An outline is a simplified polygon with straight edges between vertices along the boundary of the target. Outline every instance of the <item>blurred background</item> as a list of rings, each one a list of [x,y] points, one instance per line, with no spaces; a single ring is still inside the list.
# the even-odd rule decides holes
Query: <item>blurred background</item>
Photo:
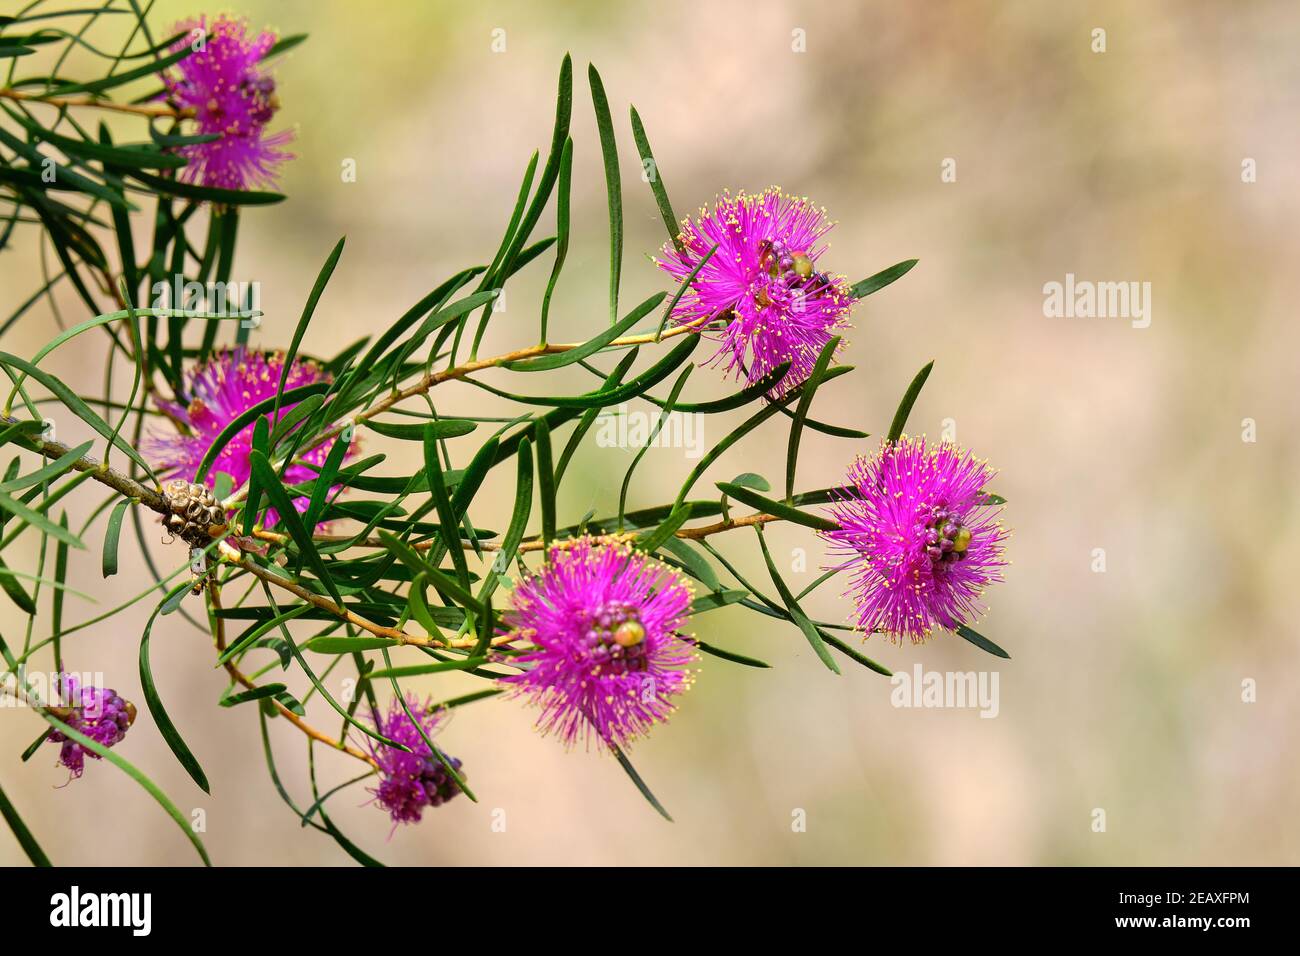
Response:
[[[566,50],[575,56],[574,241],[552,311],[553,340],[583,339],[605,322],[608,258],[604,184],[585,73],[589,61],[600,67],[618,130],[627,225],[623,300],[630,304],[665,286],[648,258],[665,238],[626,123],[629,102],[638,107],[678,214],[691,212],[723,189],[781,187],[816,199],[839,221],[823,264],[856,280],[910,256],[920,265],[857,308],[844,360],[858,367],[819,393],[820,417],[881,434],[916,369],[936,360],[908,431],[952,435],[1000,468],[1013,562],[980,627],[1012,656],[1002,662],[947,634],[917,648],[870,640],[863,650],[897,670],[998,671],[1000,713],[893,708],[889,680],[847,662],[838,678],[823,669],[796,628],[731,607],[697,620],[700,637],[775,665],[758,671],[709,657],[677,716],[632,752],[637,767],[677,822],[659,819],[609,756],[564,748],[532,731],[533,711],[499,698],[458,710],[439,743],[461,759],[482,802],[457,799],[396,833],[358,786],[329,801],[336,823],[369,853],[396,864],[1293,864],[1300,860],[1300,656],[1288,552],[1300,525],[1295,499],[1300,228],[1298,12],[1289,4],[1117,3],[405,3],[373,8],[331,0],[240,0],[252,24],[312,36],[278,64],[281,122],[298,128],[281,205],[244,214],[235,278],[261,282],[261,346],[285,346],[321,263],[340,234],[348,245],[303,347],[323,356],[385,326],[453,270],[491,259],[531,151],[549,146],[557,69]],[[154,671],[173,718],[214,782],[210,798],[192,785],[145,714],[119,750],[161,784],[185,812],[204,810],[208,846],[219,864],[348,864],[334,842],[299,826],[268,780],[254,712],[216,707],[226,676],[213,668],[210,639],[173,614],[154,629]],[[24,765],[17,758],[44,725],[24,710],[0,709],[0,780],[55,863],[192,864],[193,851],[148,795],[112,767],[96,762],[70,787],[50,745]],[[68,660],[139,703],[138,642],[151,602],[68,639]],[[1045,318],[1043,285],[1078,280],[1152,283],[1149,328],[1118,318]],[[631,452],[587,444],[561,488],[561,519],[612,509]],[[148,585],[133,537],[125,534],[120,575],[103,582],[96,550],[72,555],[71,583],[100,602],[69,601],[67,618],[82,621]],[[549,256],[513,284],[482,354],[532,343]],[[778,420],[728,454],[697,488],[745,471],[782,476],[786,427]],[[678,448],[651,449],[632,487],[632,507],[669,501],[692,464]],[[874,446],[805,432],[800,488],[838,483],[852,455]],[[813,532],[774,524],[768,538],[792,585],[809,584],[826,558]],[[0,256],[0,302],[7,313],[39,285],[35,233]],[[307,806],[305,740],[282,721],[271,723],[276,759],[287,788]],[[86,336],[45,363],[72,384],[101,379],[102,340]],[[511,406],[466,385],[439,388],[439,413],[515,414]],[[53,335],[54,315],[40,305],[5,336],[4,349],[28,357]],[[514,477],[500,474],[474,511],[478,523],[504,526]],[[752,534],[715,539],[741,570],[766,581]],[[805,603],[818,618],[844,620],[852,606],[832,581]],[[473,677],[440,675],[411,685],[441,699],[482,687]],[[697,400],[731,392],[718,369],[699,368],[687,388]],[[191,0],[158,0],[151,16],[156,32],[198,10]],[[323,787],[356,775],[353,760],[318,754]],[[394,456],[383,473],[397,473],[410,449],[368,435],[366,448]],[[0,632],[20,639],[24,621],[0,599]],[[4,559],[23,568],[35,560],[29,534]],[[744,416],[709,418],[706,448]],[[26,863],[15,840],[2,834],[0,863]],[[87,493],[71,503],[75,527],[101,498]],[[72,295],[59,295],[65,320],[85,318]],[[314,699],[310,717],[331,729],[338,721]],[[180,563],[156,540],[159,561]]]

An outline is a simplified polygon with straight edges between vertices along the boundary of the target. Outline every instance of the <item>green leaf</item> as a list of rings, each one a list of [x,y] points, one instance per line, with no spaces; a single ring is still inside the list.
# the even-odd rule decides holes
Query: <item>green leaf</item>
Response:
[[[272,617],[256,625],[232,643],[218,658],[214,666],[220,667],[236,657],[247,648],[252,646],[267,633],[280,627],[287,622],[315,610],[314,606],[305,603],[296,606],[285,612],[276,614]]]
[[[271,411],[275,403],[275,397],[266,399],[247,409],[230,422],[212,442],[200,463],[194,479],[196,483],[203,483],[217,458],[233,438],[258,419]],[[284,393],[284,398],[297,402],[313,395],[329,391],[332,386],[327,382],[315,382]]]
[[[285,527],[315,575],[320,579],[336,603],[342,608],[343,601],[313,542],[311,534],[303,525],[299,515],[276,476],[267,458],[254,448],[248,453],[253,476],[262,486],[264,492],[279,516],[279,523]]]
[[[899,405],[891,424],[887,437],[890,442],[897,442],[903,435],[907,420],[914,404],[932,369],[934,363],[933,359],[919,371],[910,384]]]
[[[139,666],[142,689],[150,712],[159,731],[178,760],[197,785],[206,793],[210,793],[210,785],[203,770],[169,717],[158,693],[152,672],[149,657],[149,644],[153,625],[164,605],[171,599],[189,589],[190,585],[187,581],[176,586],[158,606],[148,620],[141,639],[139,654]]]
[[[518,372],[548,371],[575,363],[601,350],[623,334],[657,307],[667,297],[667,292],[659,292],[644,301],[623,318],[586,342],[572,349],[531,359],[507,363],[505,367]]]
[[[815,363],[814,367],[804,385],[800,400],[796,408],[790,430],[787,453],[786,472],[786,498],[787,504],[793,500],[798,455],[802,432],[814,396],[825,375],[829,363],[840,343],[840,336],[834,336],[824,346]]]
[[[312,288],[292,337],[289,347],[284,357],[281,376],[277,388],[272,416],[272,421],[278,421],[283,393],[302,339],[311,320],[317,305],[332,275],[344,248],[346,237],[341,237],[333,248],[322,267]]]
[[[536,419],[534,430],[537,452],[537,468],[541,511],[542,541],[549,542],[554,539],[556,530],[556,489],[550,432],[550,428],[544,417]]]
[[[374,636],[365,636],[361,637],[320,637],[314,638],[304,643],[303,649],[325,654],[345,654],[394,646],[398,644],[398,640]]]
[[[618,300],[623,248],[623,220],[620,176],[617,151],[609,105],[601,79],[594,65],[589,65],[589,81],[602,151],[607,192],[610,232],[610,323],[615,323],[618,312]]]
[[[550,305],[555,288],[566,259],[569,246],[570,226],[570,209],[572,154],[573,140],[569,137],[564,143],[559,170],[559,183],[556,214],[557,231],[556,257],[542,301],[540,325],[540,343],[546,345],[548,340],[547,336]]]
[[[670,239],[678,250],[682,249],[679,233],[679,225],[662,181],[659,169],[654,157],[640,117],[635,107],[630,107],[630,116],[633,135],[642,163],[643,174],[648,180]]]
[[[83,550],[85,546],[77,536],[39,512],[28,507],[21,502],[4,493],[0,493],[0,509],[12,514],[28,524],[35,526],[43,532],[72,547]]]
[[[0,352],[0,363],[17,368],[49,389],[71,412],[122,451],[156,482],[156,476],[146,460],[133,448],[118,436],[113,429],[66,385],[60,380],[32,364],[8,353]]]
[[[958,625],[955,631],[958,635],[982,650],[995,656],[1005,659],[1010,659],[1009,653],[990,640],[966,625]]]
[[[459,522],[448,495],[438,449],[438,433],[434,423],[424,424],[424,462],[431,496],[439,518],[441,539],[450,553],[460,586],[466,588],[469,584],[469,575],[467,563],[459,538]]]
[[[340,436],[331,447],[314,484],[308,507],[304,515],[304,524],[306,528],[315,529],[319,521],[320,514],[325,506],[330,490],[334,483],[343,460],[351,445]]]
[[[659,814],[666,820],[671,823],[673,819],[651,791],[635,769],[621,748],[612,745],[611,748],[619,763],[642,795]]]
[[[283,683],[272,683],[231,695],[222,697],[217,703],[222,707],[232,707],[241,704],[270,697],[275,697],[287,689]]]
[[[721,649],[697,640],[693,644],[704,652],[713,656],[736,663],[757,668],[770,668],[771,665],[761,660]]]
[[[674,537],[678,529],[691,517],[693,510],[690,503],[678,502],[656,528],[641,535],[635,541],[636,548],[648,554],[652,554]]]
[[[2,788],[0,788],[0,813],[6,821],[22,849],[34,866],[41,867],[52,867],[51,863],[22,819]]]
[[[489,658],[485,656],[472,656],[464,659],[451,661],[377,669],[371,672],[367,677],[372,680],[383,678],[416,676],[460,670],[472,670],[488,662]]]
[[[858,663],[886,677],[892,677],[893,673],[890,669],[866,656],[844,641],[827,632],[824,628],[818,627],[818,633],[825,642]]]
[[[32,615],[37,614],[37,608],[33,599],[18,582],[15,576],[4,561],[0,558],[0,586],[10,598],[25,614]]]
[[[282,202],[286,197],[282,194],[264,191],[244,191],[197,185],[177,179],[166,179],[136,170],[129,173],[130,177],[142,183],[158,193],[194,200],[207,201],[225,206],[268,205]]]
[[[416,424],[399,424],[366,420],[364,426],[383,436],[405,441],[424,441],[427,435],[432,434],[434,440],[439,440],[459,437],[473,432],[478,426],[475,422],[457,419],[439,419],[428,423]]]
[[[769,513],[790,522],[819,530],[834,530],[839,527],[836,523],[822,517],[804,512],[788,504],[764,497],[740,485],[728,482],[717,482],[716,486],[726,495],[763,512]]]
[[[688,610],[688,614],[692,616],[712,610],[718,609],[741,601],[749,596],[749,592],[745,590],[724,590],[703,595],[694,599]]]
[[[792,619],[800,629],[817,655],[829,670],[837,674],[841,673],[838,666],[826,646],[818,629],[802,610],[777,570],[773,561],[760,526],[757,530],[761,550],[771,578],[781,599]]]
[[[863,298],[890,284],[903,276],[917,264],[918,259],[910,259],[899,263],[853,285],[850,290],[851,294],[857,299]]]

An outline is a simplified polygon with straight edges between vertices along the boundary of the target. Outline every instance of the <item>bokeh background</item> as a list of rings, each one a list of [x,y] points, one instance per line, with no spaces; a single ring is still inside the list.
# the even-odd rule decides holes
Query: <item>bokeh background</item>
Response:
[[[937,436],[945,427],[1000,468],[1014,561],[980,628],[1012,653],[1001,662],[948,635],[916,648],[869,641],[865,651],[897,669],[998,670],[1001,711],[894,709],[887,679],[847,663],[839,678],[821,667],[797,630],[732,607],[699,619],[708,641],[773,662],[757,671],[710,658],[677,717],[633,751],[636,764],[677,822],[653,814],[612,759],[537,737],[526,708],[498,698],[458,712],[440,742],[463,760],[482,802],[458,799],[389,838],[389,820],[355,788],[330,801],[338,825],[375,856],[399,864],[1289,864],[1300,858],[1300,661],[1290,552],[1300,532],[1295,501],[1300,212],[1298,13],[1291,4],[1138,3],[388,3],[241,0],[252,22],[312,36],[278,66],[283,122],[297,125],[296,160],[283,169],[284,204],[245,215],[235,277],[261,282],[264,346],[284,346],[322,260],[343,233],[348,248],[314,320],[307,347],[324,356],[384,326],[451,271],[491,257],[531,151],[549,144],[556,71],[566,49],[576,58],[574,240],[553,312],[554,339],[585,338],[605,320],[608,257],[604,186],[585,75],[588,60],[600,67],[618,126],[627,220],[623,299],[631,303],[664,286],[647,258],[664,236],[626,125],[628,103],[638,106],[678,212],[688,213],[723,189],[774,184],[817,199],[839,222],[825,263],[855,280],[909,256],[921,259],[912,274],[859,306],[845,359],[858,367],[818,395],[824,418],[883,433],[906,383],[927,359],[937,363],[909,426]],[[172,615],[154,630],[155,671],[172,715],[215,783],[210,798],[188,781],[145,714],[121,748],[188,810],[206,811],[206,842],[220,864],[347,864],[333,842],[301,827],[268,782],[254,712],[215,706],[225,684],[205,636]],[[69,786],[49,747],[25,765],[17,757],[44,725],[31,713],[0,708],[0,780],[56,863],[192,864],[193,851],[143,790],[103,763]],[[1043,285],[1070,273],[1087,280],[1151,282],[1152,323],[1043,317]],[[69,638],[68,658],[139,702],[137,648],[148,605]],[[629,451],[587,447],[561,488],[564,516],[613,507]],[[134,541],[124,535],[122,573],[102,582],[97,552],[73,554],[72,583],[101,603],[70,602],[69,619],[84,619],[147,585]],[[485,353],[531,343],[548,259],[513,286]],[[744,471],[783,475],[784,426],[775,421],[716,465],[701,487]],[[634,506],[669,500],[691,464],[678,449],[653,449],[633,485]],[[833,484],[860,446],[808,432],[800,487]],[[38,259],[31,235],[0,256],[0,301],[6,313],[35,288]],[[73,384],[98,383],[105,358],[99,338],[84,336],[48,363]],[[278,766],[295,798],[307,804],[302,736],[273,721]],[[808,583],[825,557],[812,532],[773,525],[768,537],[787,570],[805,548]],[[52,335],[54,316],[41,305],[5,336],[4,349],[30,356]],[[441,414],[511,407],[465,385],[439,392]],[[514,479],[500,475],[474,515],[503,525]],[[764,580],[751,534],[719,539],[740,567]],[[817,616],[840,621],[850,606],[831,583],[806,603]],[[191,0],[159,0],[150,15],[158,30],[196,10]],[[473,678],[452,674],[421,685],[440,698],[480,687]],[[325,752],[319,773],[326,786],[356,774],[354,762]],[[730,391],[716,370],[697,369],[689,388],[700,398]],[[0,628],[12,642],[24,622],[0,599]],[[26,862],[9,834],[0,835],[0,863]],[[30,567],[29,534],[4,559]],[[73,502],[74,526],[100,498],[89,494]],[[709,420],[709,444],[740,416]],[[65,319],[84,317],[73,297],[59,295]],[[1106,53],[1092,52],[1094,27],[1106,30]],[[356,160],[356,183],[340,181],[344,160]],[[944,159],[956,159],[956,182],[941,181]],[[315,700],[312,718],[336,726]],[[398,458],[411,452],[367,438]]]

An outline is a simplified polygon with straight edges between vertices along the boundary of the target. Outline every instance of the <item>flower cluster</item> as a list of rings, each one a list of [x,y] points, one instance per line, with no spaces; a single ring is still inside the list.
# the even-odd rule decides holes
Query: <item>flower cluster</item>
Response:
[[[150,433],[145,446],[159,467],[172,476],[194,482],[201,461],[216,437],[245,412],[276,394],[284,366],[284,357],[281,353],[266,354],[238,348],[216,352],[209,359],[191,368],[184,381],[188,404],[158,401],[160,409],[187,428],[188,434],[175,431]],[[255,425],[252,421],[231,439],[212,464],[207,480],[210,487],[216,473],[230,474],[236,488],[244,484],[251,474],[250,453]],[[329,452],[328,444],[299,452],[300,461],[289,465],[284,474],[287,485],[311,481],[318,473],[308,465],[320,466]],[[285,392],[310,384],[329,381],[329,374],[314,362],[295,358],[285,384]],[[272,525],[279,519],[274,509],[267,510],[267,525]],[[281,419],[293,409],[294,403],[284,403],[279,411]],[[298,511],[305,511],[308,502],[300,497],[293,502]]]
[[[623,543],[585,537],[551,548],[544,568],[518,582],[505,622],[520,639],[531,642],[534,649],[510,661],[528,670],[502,679],[542,707],[538,725],[544,732],[554,732],[568,745],[594,735],[609,746],[624,746],[670,716],[675,708],[671,699],[688,688],[692,679],[687,666],[695,659],[691,644],[678,633],[685,622],[691,601],[691,589],[676,572]]]
[[[269,30],[250,37],[245,20],[221,16],[210,19],[202,17],[177,24],[173,31],[184,34],[172,47],[174,53],[192,46],[192,52],[162,76],[168,99],[181,109],[192,110],[199,136],[216,136],[210,141],[181,146],[178,151],[189,160],[181,173],[182,179],[211,187],[240,190],[273,184],[278,164],[293,157],[284,148],[293,137],[291,130],[270,134],[265,130],[279,106],[274,79],[259,65],[278,38]]]
[[[432,738],[446,712],[408,695],[409,714],[399,701],[393,700],[387,714],[374,714],[374,726],[378,733],[408,748],[406,752],[370,739],[367,743],[378,766],[380,782],[371,792],[379,806],[390,814],[394,824],[420,822],[425,807],[438,807],[461,792],[459,785],[423,739]],[[448,756],[447,762],[459,772],[462,761]]]
[[[822,532],[834,552],[848,557],[838,568],[851,570],[859,627],[867,633],[882,632],[894,640],[923,641],[935,627],[954,629],[975,619],[983,609],[978,599],[985,586],[999,580],[1006,534],[984,489],[995,474],[987,463],[949,443],[927,448],[926,440],[904,438],[897,442],[884,442],[875,457],[857,459],[849,471],[848,485],[829,509],[839,529]]]
[[[808,378],[822,349],[845,328],[853,299],[843,278],[818,269],[817,262],[826,249],[824,238],[834,224],[826,219],[824,210],[772,187],[758,194],[724,194],[711,210],[701,209],[697,218],[684,220],[676,244],[665,244],[656,265],[682,283],[704,262],[673,310],[672,319],[679,325],[704,325],[718,318],[727,323],[722,331],[702,333],[720,342],[712,361],[726,361],[726,372],[744,375],[751,382],[762,378],[784,363],[791,362],[790,371],[767,392],[770,399],[777,399]]]
[[[60,681],[63,706],[50,708],[69,726],[107,748],[111,748],[122,740],[136,718],[135,706],[121,697],[114,690],[84,685],[72,674],[60,674]],[[54,730],[48,736],[47,741],[60,744],[59,763],[70,771],[72,778],[82,777],[86,755],[97,760],[102,757],[60,731]]]

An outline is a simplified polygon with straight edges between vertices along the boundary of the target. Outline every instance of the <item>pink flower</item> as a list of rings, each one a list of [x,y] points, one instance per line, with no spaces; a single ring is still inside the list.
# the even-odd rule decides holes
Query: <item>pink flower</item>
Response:
[[[987,464],[948,442],[929,449],[924,439],[904,438],[895,443],[884,442],[874,458],[859,458],[849,470],[847,491],[831,504],[831,516],[841,527],[821,533],[835,552],[849,556],[838,567],[855,571],[851,583],[856,602],[859,627],[867,633],[882,631],[892,640],[924,641],[935,627],[950,629],[972,622],[983,610],[979,599],[986,585],[1001,580],[1004,542],[1008,535],[998,519],[1000,512],[988,504],[984,489],[995,473]]]
[[[135,719],[136,711],[134,705],[120,697],[114,690],[82,685],[76,677],[70,674],[60,674],[62,705],[71,713],[61,718],[65,723],[105,747],[110,749],[122,740]],[[57,730],[52,730],[48,736],[47,741],[61,744],[58,762],[69,770],[73,779],[83,776],[85,756],[99,761],[101,756]]]
[[[710,211],[702,208],[696,220],[684,219],[679,239],[682,251],[667,243],[655,263],[681,284],[716,244],[714,251],[673,310],[672,318],[679,326],[722,319],[726,329],[701,333],[721,344],[711,361],[726,361],[726,370],[756,381],[787,361],[792,367],[767,395],[774,400],[807,379],[821,351],[834,336],[845,330],[853,299],[843,277],[817,270],[817,261],[827,249],[823,239],[832,227],[822,210],[805,199],[786,196],[773,186],[759,194],[724,194]]]
[[[530,666],[524,673],[504,678],[541,707],[538,726],[545,734],[554,731],[569,746],[580,738],[589,743],[593,734],[609,746],[624,746],[670,716],[675,708],[671,699],[689,687],[692,679],[687,667],[695,658],[691,645],[678,632],[686,620],[691,600],[690,588],[677,573],[628,545],[584,537],[552,548],[541,571],[520,581],[513,594],[513,608],[505,614],[505,623],[522,639],[533,642],[534,649],[510,662]]]
[[[379,805],[390,814],[394,824],[420,822],[425,807],[438,807],[461,792],[460,787],[433,753],[414,722],[398,700],[393,700],[386,715],[375,714],[374,721],[376,732],[409,748],[408,753],[369,738],[367,743],[378,766],[380,782],[371,792]],[[431,739],[445,713],[408,695],[407,702],[412,714]],[[448,756],[448,762],[459,771],[462,761]]]
[[[191,434],[150,432],[144,448],[168,476],[194,482],[199,466],[213,442],[229,424],[250,408],[276,395],[285,359],[280,353],[266,354],[238,348],[214,352],[206,361],[189,369],[185,381],[186,405],[160,401],[158,407],[188,427]],[[251,422],[230,440],[209,469],[205,482],[211,489],[218,473],[230,474],[237,489],[247,482],[251,472],[250,456],[255,422]],[[285,384],[285,392],[313,383],[330,381],[328,373],[314,362],[295,358]],[[286,486],[312,481],[318,472],[304,463],[293,463],[283,472]],[[331,446],[327,443],[299,452],[296,458],[319,467],[328,455]],[[301,513],[309,506],[306,497],[294,498],[295,508]],[[266,524],[271,527],[278,519],[275,510],[267,509]],[[280,408],[281,419],[297,404],[286,402]]]
[[[169,99],[180,108],[193,110],[197,134],[219,136],[213,141],[180,147],[178,151],[190,161],[181,171],[181,179],[211,187],[238,190],[273,185],[278,165],[293,156],[282,148],[294,137],[290,130],[268,135],[266,127],[279,107],[274,79],[260,67],[260,62],[277,40],[275,33],[265,31],[250,39],[246,20],[221,15],[211,20],[204,16],[176,24],[174,31],[187,34],[173,45],[172,52],[203,44],[161,76]]]

